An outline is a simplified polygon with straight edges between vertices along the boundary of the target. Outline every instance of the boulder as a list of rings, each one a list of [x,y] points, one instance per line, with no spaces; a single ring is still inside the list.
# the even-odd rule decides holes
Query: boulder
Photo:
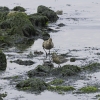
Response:
[[[39,13],[45,16],[49,19],[50,22],[54,22],[57,21],[58,17],[56,13],[57,12],[55,12],[49,8],[45,6],[41,5],[39,7],[38,5],[37,12],[38,13]]]
[[[17,6],[15,7],[11,10],[16,11],[25,12],[26,11],[25,8],[24,8],[20,6]]]
[[[48,23],[48,19],[45,15],[44,17],[42,14],[35,13],[37,14],[33,14],[29,15],[29,19],[31,22],[33,26],[40,27],[45,27]]]

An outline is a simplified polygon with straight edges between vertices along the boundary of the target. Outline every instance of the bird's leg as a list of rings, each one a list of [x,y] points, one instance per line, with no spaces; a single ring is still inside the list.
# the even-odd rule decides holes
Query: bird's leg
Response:
[[[45,49],[43,48],[46,54],[46,59],[47,57],[47,53]]]
[[[60,63],[59,65],[58,65],[60,69],[61,67]]]
[[[50,48],[49,51],[49,60],[51,63],[50,56]]]

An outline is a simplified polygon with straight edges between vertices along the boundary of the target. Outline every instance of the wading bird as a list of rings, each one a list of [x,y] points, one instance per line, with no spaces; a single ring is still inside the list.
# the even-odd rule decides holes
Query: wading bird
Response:
[[[50,48],[51,50],[54,46],[54,45],[51,38],[49,38],[49,39],[44,41],[42,45],[43,48],[46,53],[46,59],[47,57],[47,53],[45,49],[49,50],[49,56],[50,54]]]
[[[57,53],[52,53],[52,59],[54,63],[58,64],[58,67],[61,67],[61,65],[59,64],[67,62],[69,60],[64,58],[66,57],[64,57],[60,55],[55,54]]]

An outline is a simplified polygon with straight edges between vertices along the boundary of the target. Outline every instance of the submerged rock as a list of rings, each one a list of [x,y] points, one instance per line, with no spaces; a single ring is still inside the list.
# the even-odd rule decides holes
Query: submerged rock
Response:
[[[48,85],[49,84],[47,84],[42,80],[38,78],[29,78],[31,79],[27,79],[20,82],[16,85],[17,88],[23,90],[27,90],[31,91],[40,92],[45,91],[43,90],[47,89]]]
[[[52,22],[57,21],[58,17],[56,13],[57,12],[55,12],[47,7],[46,6],[40,5],[39,7],[38,5],[37,13],[39,13],[47,17],[49,20],[50,21]]]
[[[6,69],[7,65],[6,55],[0,50],[0,70],[2,70],[2,71]]]
[[[30,60],[27,60],[23,61],[19,59],[18,59],[14,61],[10,61],[10,62],[14,62],[20,65],[27,65],[25,66],[30,65],[34,64],[34,62]]]

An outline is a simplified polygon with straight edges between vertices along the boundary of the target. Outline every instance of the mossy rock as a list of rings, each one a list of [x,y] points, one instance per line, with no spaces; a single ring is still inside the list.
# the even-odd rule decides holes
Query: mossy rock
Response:
[[[0,12],[8,12],[9,10],[9,8],[5,6],[0,6]]]
[[[6,55],[0,50],[0,70],[2,71],[6,69],[7,65]]]
[[[50,86],[49,85],[48,90],[53,91],[57,91],[55,92],[61,91],[68,92],[66,91],[71,91],[75,90],[75,88],[71,86]]]
[[[0,36],[0,47],[6,46],[10,46],[10,42],[8,37],[6,36]]]
[[[37,12],[38,13],[39,13],[47,17],[49,20],[50,21],[52,22],[57,21],[58,17],[56,13],[57,12],[55,12],[47,7],[42,5],[40,5],[39,7],[38,5]]]
[[[11,12],[7,14],[6,19],[7,20],[2,21],[0,24],[1,29],[8,29],[6,28],[10,29],[9,32],[10,35],[19,34],[20,36],[24,36],[28,37],[31,36],[29,37],[36,35],[36,34],[35,30],[33,26],[28,18],[27,14],[26,13],[18,12]]]
[[[14,11],[25,12],[26,11],[25,8],[24,8],[20,6],[17,6],[12,9]]]
[[[4,21],[5,19],[6,21],[7,15],[9,12],[0,12],[0,22]]]
[[[97,87],[93,86],[85,86],[87,87],[83,87],[80,89],[78,90],[81,91],[83,93],[89,93],[98,92],[99,89]]]
[[[27,79],[20,82],[16,85],[17,88],[21,90],[27,90],[31,91],[42,92],[42,91],[47,89],[48,85],[49,84],[47,84],[42,80],[38,78],[30,78],[32,79]]]
[[[86,66],[85,66],[82,68],[84,71],[93,72],[100,70],[100,63],[93,63],[91,64],[90,64]]]
[[[48,22],[48,18],[47,17],[37,13],[35,14],[33,14],[29,15],[29,20],[31,21],[32,25],[36,26],[37,27],[43,27],[47,26]]]
[[[54,85],[59,85],[65,82],[64,81],[63,79],[55,79],[50,82],[49,83],[49,84]]]
[[[22,41],[26,40],[27,36],[29,38],[31,38],[37,35],[35,30],[26,13],[19,12],[13,11],[14,12],[9,12],[7,15],[5,20],[0,23],[0,26],[1,30],[5,31],[3,30],[5,29],[7,33],[7,35],[6,35],[11,42],[9,43],[12,43],[14,46],[14,44],[24,42]],[[5,34],[4,35],[5,37]]]
[[[4,97],[8,96],[7,95],[6,91],[5,93],[0,94],[0,97],[4,98]],[[4,100],[2,99],[0,98],[0,100]]]
[[[81,73],[81,68],[77,67],[79,66],[69,65],[65,65],[59,68],[56,68],[51,71],[52,75],[57,75],[60,76],[58,75],[65,77],[63,76],[68,76],[77,75],[80,71]]]
[[[48,66],[38,65],[35,69],[28,71],[28,75],[29,77],[40,76],[40,77],[43,76],[41,77],[49,75],[51,68],[52,67]]]

